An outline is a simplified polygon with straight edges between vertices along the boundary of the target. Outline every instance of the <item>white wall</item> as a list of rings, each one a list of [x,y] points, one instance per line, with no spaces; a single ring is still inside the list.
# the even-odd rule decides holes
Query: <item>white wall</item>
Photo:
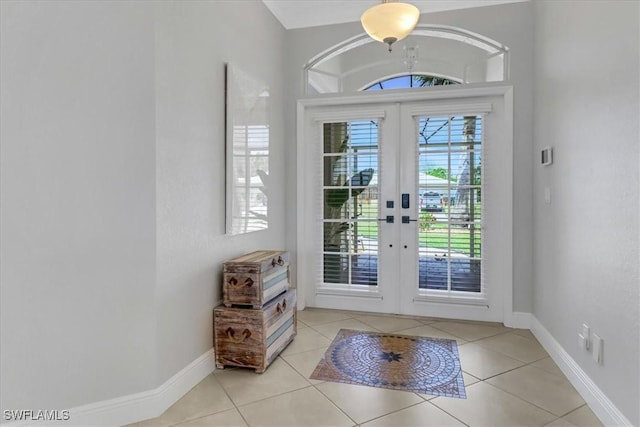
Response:
[[[2,284],[1,353],[1,409],[63,409],[153,389],[212,348],[212,308],[221,298],[220,265],[225,259],[260,248],[285,248],[284,204],[285,142],[283,135],[283,64],[284,30],[260,1],[170,2],[25,2],[2,1],[1,114],[1,179]],[[224,61],[241,66],[270,84],[272,106],[270,230],[232,238],[224,234]]]
[[[162,382],[212,347],[212,307],[221,300],[221,273],[223,260],[257,249],[285,249],[284,195],[286,146],[283,127],[283,65],[285,30],[260,1],[212,1],[208,2],[159,2],[156,21],[157,171],[158,275],[157,288],[159,376]],[[226,61],[269,85],[270,91],[270,159],[269,230],[236,236],[225,236],[224,65]]]
[[[532,239],[533,235],[532,200],[532,67],[532,47],[533,39],[532,6],[529,2],[519,3],[444,12],[422,15],[419,22],[464,28],[503,43],[511,49],[511,79],[508,83],[514,85],[514,196],[514,225],[513,229],[514,249],[514,291],[513,302],[514,312],[532,312]],[[332,46],[346,39],[364,33],[360,23],[351,23],[292,30],[287,33],[288,78],[287,95],[292,101],[287,107],[286,116],[289,121],[287,128],[287,139],[295,141],[295,106],[293,100],[303,97],[302,67],[309,59]],[[296,219],[296,168],[296,145],[292,145],[288,153],[287,186],[287,222],[290,228],[295,229]],[[295,234],[290,233],[287,242],[288,247],[295,248]],[[386,49],[380,44],[380,49]]]
[[[535,3],[535,140],[536,154],[544,146],[554,146],[554,165],[547,167],[536,165],[534,171],[535,262],[534,315],[598,386],[635,426],[640,424],[639,403],[640,364],[639,235],[639,23],[638,2],[609,2],[541,1]],[[604,366],[595,365],[590,354],[578,348],[577,335],[583,322],[605,340]],[[551,204],[544,204],[544,187],[551,189]]]
[[[1,67],[1,204],[1,403],[2,409],[61,409],[152,388],[155,384],[156,352],[154,293],[155,269],[155,174],[153,20],[144,4],[129,2],[2,2]]]

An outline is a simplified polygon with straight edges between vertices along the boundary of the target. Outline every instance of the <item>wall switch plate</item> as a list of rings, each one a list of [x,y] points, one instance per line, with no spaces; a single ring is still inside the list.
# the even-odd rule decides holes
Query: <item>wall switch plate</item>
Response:
[[[593,336],[593,340],[592,344],[593,350],[593,354],[592,354],[594,361],[598,364],[602,365],[603,363],[603,346],[604,342],[603,339],[596,334],[594,332]]]
[[[581,334],[584,338],[584,346],[583,348],[588,351],[591,347],[590,336],[590,329],[588,325],[584,324],[582,326],[582,334]]]
[[[541,164],[544,166],[548,166],[552,164],[553,162],[553,149],[550,147],[546,147],[541,150]]]
[[[578,334],[578,342],[579,348],[584,349],[586,349],[586,342],[585,338],[582,334]]]

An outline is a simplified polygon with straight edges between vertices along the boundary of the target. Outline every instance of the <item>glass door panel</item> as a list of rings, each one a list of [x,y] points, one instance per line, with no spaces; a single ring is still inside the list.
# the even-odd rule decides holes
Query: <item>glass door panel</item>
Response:
[[[417,137],[418,167],[419,219],[418,236],[419,248],[418,285],[420,289],[434,291],[481,293],[482,243],[481,175],[482,165],[482,115],[468,116],[424,116],[416,117],[418,133]]]
[[[378,286],[378,242],[379,146],[379,125],[377,120],[359,120],[323,124],[323,236],[323,279],[325,284],[340,284],[347,288],[354,286]]]

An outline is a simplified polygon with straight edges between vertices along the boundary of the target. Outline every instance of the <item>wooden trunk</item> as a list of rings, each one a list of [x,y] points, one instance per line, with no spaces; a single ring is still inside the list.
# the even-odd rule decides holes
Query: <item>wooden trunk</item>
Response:
[[[223,271],[222,300],[225,306],[244,305],[259,308],[289,288],[289,252],[279,251],[256,251],[225,262]]]
[[[262,373],[278,355],[293,339],[297,332],[296,290],[292,289],[272,300],[261,309],[252,309],[220,306],[214,309],[214,339],[216,362],[216,366],[221,369],[225,366],[234,366],[255,368],[256,372]]]

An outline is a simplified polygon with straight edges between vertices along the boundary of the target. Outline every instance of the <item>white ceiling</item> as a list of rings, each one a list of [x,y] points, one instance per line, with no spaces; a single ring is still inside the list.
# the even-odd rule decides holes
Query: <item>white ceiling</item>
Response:
[[[365,10],[382,2],[375,0],[262,0],[286,29],[303,28],[324,25],[359,21],[360,17]],[[436,12],[441,11],[519,2],[529,0],[407,0],[412,4],[419,8],[422,13]]]

